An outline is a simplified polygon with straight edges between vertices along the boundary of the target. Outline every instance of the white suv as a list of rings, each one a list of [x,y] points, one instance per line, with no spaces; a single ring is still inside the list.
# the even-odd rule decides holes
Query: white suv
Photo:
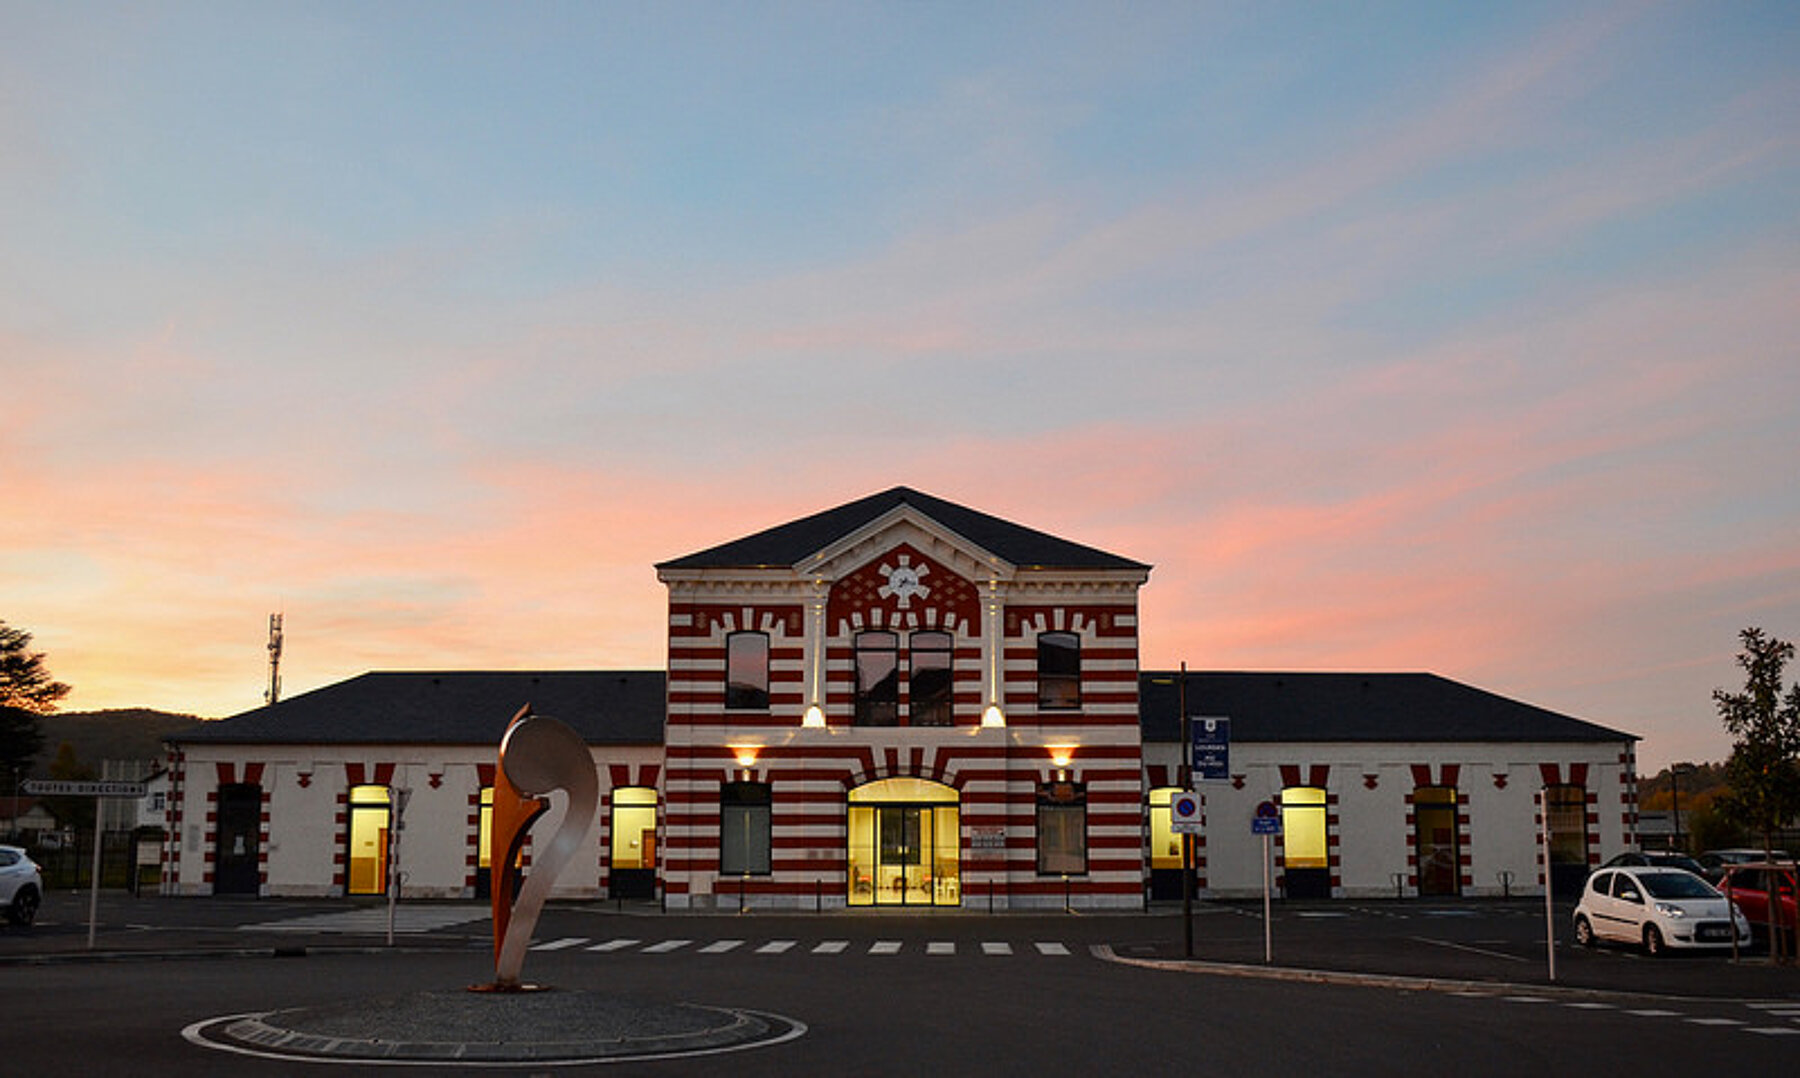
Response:
[[[20,847],[0,845],[0,915],[13,924],[27,926],[33,922],[42,899],[42,881],[40,867]]]

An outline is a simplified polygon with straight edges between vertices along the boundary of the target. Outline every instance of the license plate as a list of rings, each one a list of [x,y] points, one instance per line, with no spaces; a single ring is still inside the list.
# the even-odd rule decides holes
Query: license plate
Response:
[[[1726,926],[1701,926],[1696,933],[1696,938],[1700,940],[1731,940],[1731,929]]]

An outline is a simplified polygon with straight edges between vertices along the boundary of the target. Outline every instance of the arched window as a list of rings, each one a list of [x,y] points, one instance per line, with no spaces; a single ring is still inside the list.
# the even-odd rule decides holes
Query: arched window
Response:
[[[736,710],[767,710],[769,706],[769,666],[770,644],[768,634],[760,632],[736,632],[727,636],[727,671],[725,707]]]
[[[1068,632],[1041,633],[1037,639],[1038,708],[1047,710],[1078,709],[1081,705],[1081,648],[1079,635]]]
[[[856,686],[854,722],[861,726],[894,726],[898,724],[899,687],[898,653],[899,642],[897,634],[884,631],[867,631],[855,635]]]
[[[953,724],[953,638],[950,633],[938,631],[919,631],[911,634],[909,656],[910,675],[908,709],[910,724],[916,726],[949,726]]]

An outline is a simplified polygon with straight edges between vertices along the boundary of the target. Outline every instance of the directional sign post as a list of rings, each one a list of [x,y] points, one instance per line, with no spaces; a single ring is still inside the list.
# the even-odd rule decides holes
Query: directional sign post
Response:
[[[104,781],[29,780],[24,785],[25,792],[34,796],[90,796],[96,798],[87,947],[91,950],[95,947],[98,895],[101,873],[102,826],[103,818],[98,801],[104,798],[141,798],[147,794],[147,786],[142,782]]]
[[[1272,800],[1264,800],[1257,805],[1252,818],[1252,833],[1261,836],[1262,842],[1265,955],[1265,964],[1272,962],[1271,876],[1272,836],[1281,833],[1281,819],[1279,809]]]
[[[1221,717],[1197,717],[1190,718],[1188,724],[1191,732],[1190,763],[1195,781],[1223,781],[1229,778],[1230,719]]]

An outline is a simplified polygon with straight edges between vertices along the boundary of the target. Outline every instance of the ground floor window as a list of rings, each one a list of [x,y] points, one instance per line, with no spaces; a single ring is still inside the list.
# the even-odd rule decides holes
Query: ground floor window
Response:
[[[385,785],[360,785],[352,788],[349,795],[347,846],[347,893],[351,895],[373,895],[386,893],[388,870],[388,850],[390,830],[390,790]]]
[[[769,784],[753,782],[728,782],[721,785],[720,817],[720,874],[725,875],[766,875],[772,872],[772,792]]]
[[[921,779],[897,778],[870,783],[851,791],[847,808],[849,905],[856,906],[889,905],[960,905],[960,815],[957,792],[949,786]]]
[[[1565,895],[1578,893],[1588,869],[1588,840],[1586,820],[1586,792],[1584,787],[1576,785],[1548,785],[1544,791],[1546,820],[1548,833],[1548,865],[1552,889],[1555,894]]]
[[[1282,864],[1285,894],[1289,898],[1329,898],[1331,892],[1327,805],[1327,792],[1318,787],[1290,787],[1282,790],[1280,797],[1282,828]]]
[[[1037,872],[1042,875],[1077,875],[1087,871],[1085,784],[1065,781],[1040,784],[1037,807]]]
[[[1173,797],[1180,790],[1175,787],[1162,787],[1151,790],[1149,797],[1150,813],[1150,857],[1152,870],[1179,870],[1182,866],[1181,835],[1174,832],[1172,826],[1171,804]]]
[[[1460,853],[1458,837],[1458,809],[1456,788],[1448,786],[1427,786],[1415,789],[1413,796],[1417,866],[1417,887],[1420,894],[1428,896],[1454,896],[1460,894]]]

